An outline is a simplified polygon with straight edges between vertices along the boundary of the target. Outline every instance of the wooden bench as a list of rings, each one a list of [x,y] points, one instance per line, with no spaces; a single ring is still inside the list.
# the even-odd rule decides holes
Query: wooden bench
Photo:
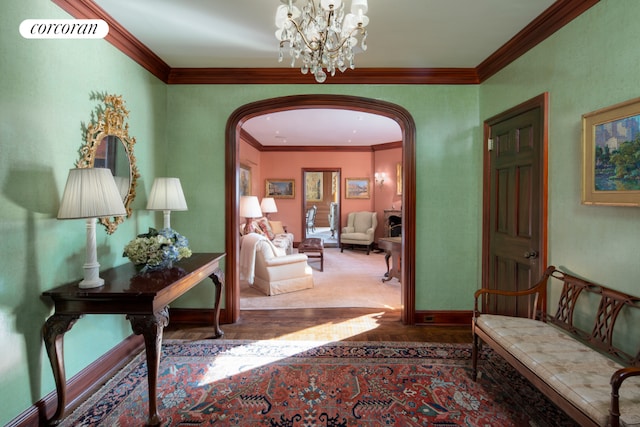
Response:
[[[625,294],[565,273],[552,266],[547,268],[541,280],[530,289],[512,292],[486,289],[476,290],[473,323],[473,378],[478,378],[478,352],[483,341],[500,355],[552,401],[582,426],[640,426],[640,298]],[[494,308],[505,306],[499,302],[503,298],[516,298],[520,317],[489,314]],[[555,315],[547,314],[548,296],[558,300]],[[555,288],[549,282],[562,283],[561,289]]]

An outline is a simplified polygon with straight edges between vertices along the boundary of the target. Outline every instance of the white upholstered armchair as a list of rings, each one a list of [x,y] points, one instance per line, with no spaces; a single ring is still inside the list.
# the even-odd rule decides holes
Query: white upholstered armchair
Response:
[[[305,289],[313,288],[313,280],[312,271],[307,262],[308,257],[304,254],[293,254],[287,255],[283,253],[282,249],[276,248],[271,241],[264,236],[253,233],[241,237],[240,256],[240,278],[267,295],[273,295]]]
[[[358,245],[362,246],[362,245],[366,246],[367,254],[368,256],[373,245],[375,230],[377,226],[377,212],[352,212],[348,214],[347,222],[347,226],[343,228],[340,237],[340,246],[342,253],[345,245],[350,245],[353,247]]]

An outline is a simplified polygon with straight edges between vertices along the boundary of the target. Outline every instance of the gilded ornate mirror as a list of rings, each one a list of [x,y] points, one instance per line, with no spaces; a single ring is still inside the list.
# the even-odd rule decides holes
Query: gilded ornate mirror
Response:
[[[112,234],[125,219],[130,216],[132,211],[130,206],[135,197],[137,181],[139,175],[133,150],[136,139],[128,135],[128,123],[124,123],[129,113],[121,96],[111,95],[103,95],[104,106],[98,108],[98,118],[87,127],[86,142],[80,149],[80,158],[76,164],[78,168],[104,167],[110,169],[120,190],[127,213],[126,217],[122,216],[118,217],[100,218],[100,223],[104,225],[108,234]]]

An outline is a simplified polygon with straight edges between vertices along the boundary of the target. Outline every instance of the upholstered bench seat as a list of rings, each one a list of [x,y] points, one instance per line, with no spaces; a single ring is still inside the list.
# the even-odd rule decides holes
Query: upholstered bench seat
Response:
[[[486,314],[477,317],[477,326],[491,335],[493,339],[532,371],[543,381],[565,397],[569,401],[603,426],[608,424],[611,387],[609,383],[611,378],[611,373],[623,368],[623,366],[573,338],[561,329],[542,321],[524,318]],[[640,377],[628,379],[620,396],[621,426],[640,426]]]

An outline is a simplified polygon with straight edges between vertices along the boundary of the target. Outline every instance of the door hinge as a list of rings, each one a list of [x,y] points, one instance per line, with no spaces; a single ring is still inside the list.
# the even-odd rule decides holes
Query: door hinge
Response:
[[[488,151],[492,151],[494,148],[494,140],[491,138],[490,137],[487,141],[487,147]]]

